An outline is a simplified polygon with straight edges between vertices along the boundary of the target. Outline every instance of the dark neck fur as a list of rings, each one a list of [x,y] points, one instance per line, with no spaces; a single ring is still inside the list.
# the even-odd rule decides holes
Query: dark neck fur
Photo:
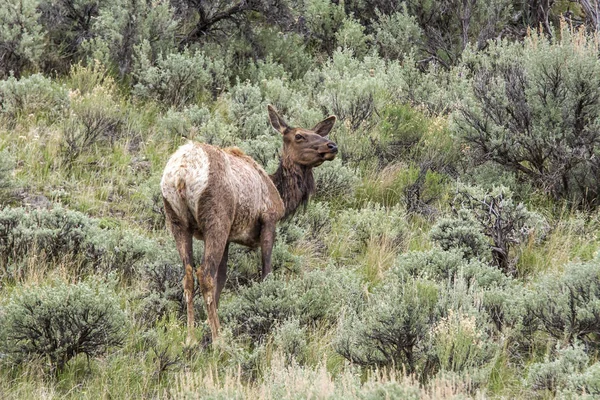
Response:
[[[285,214],[284,218],[293,215],[299,206],[305,206],[309,199],[315,190],[315,186],[312,168],[299,165],[286,158],[282,158],[276,172],[270,176],[276,187],[282,199],[285,206]]]

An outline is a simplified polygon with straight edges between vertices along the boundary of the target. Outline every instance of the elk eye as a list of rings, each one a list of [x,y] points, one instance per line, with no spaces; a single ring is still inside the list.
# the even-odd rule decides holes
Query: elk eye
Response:
[[[304,139],[304,137],[302,135],[298,134],[296,134],[295,137],[296,140],[299,141]]]

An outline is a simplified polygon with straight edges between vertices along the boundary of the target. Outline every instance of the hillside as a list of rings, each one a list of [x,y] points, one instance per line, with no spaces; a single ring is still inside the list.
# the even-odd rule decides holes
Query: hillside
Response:
[[[600,242],[600,58],[596,2],[494,0],[490,2],[461,1],[311,0],[296,1],[96,0],[0,0],[0,398],[230,398],[299,399],[595,398],[600,395]],[[196,343],[186,343],[186,309],[182,281],[185,272],[168,228],[159,183],[169,156],[189,140],[225,147],[236,146],[273,174],[280,161],[282,138],[270,125],[266,105],[272,104],[291,126],[309,128],[331,114],[338,120],[328,137],[340,148],[336,159],[314,168],[316,192],[307,205],[277,226],[272,275],[261,281],[261,253],[232,243],[228,263],[228,276],[218,310],[222,331],[219,340],[211,344],[206,309],[199,289],[195,295]],[[203,242],[193,241],[196,263],[202,259]]]

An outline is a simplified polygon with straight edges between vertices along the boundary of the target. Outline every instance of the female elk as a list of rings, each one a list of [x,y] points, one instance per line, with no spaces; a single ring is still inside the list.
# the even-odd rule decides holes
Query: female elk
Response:
[[[225,283],[229,242],[233,242],[253,248],[261,246],[263,278],[271,272],[271,254],[274,241],[276,223],[292,213],[302,204],[306,203],[314,190],[312,168],[320,165],[325,161],[334,159],[338,150],[336,144],[325,138],[333,127],[337,117],[331,116],[320,122],[312,130],[289,127],[270,104],[268,114],[272,127],[283,135],[283,147],[279,167],[271,177],[252,159],[237,148],[220,148],[206,144],[190,142],[180,147],[169,159],[162,177],[161,186],[167,220],[175,239],[177,248],[185,269],[183,285],[187,306],[188,340],[193,340],[194,311],[193,304],[194,287],[192,237],[204,241],[205,251],[201,265],[196,271],[198,282],[206,304],[209,323],[213,340],[217,338],[220,327],[217,311],[220,294]]]

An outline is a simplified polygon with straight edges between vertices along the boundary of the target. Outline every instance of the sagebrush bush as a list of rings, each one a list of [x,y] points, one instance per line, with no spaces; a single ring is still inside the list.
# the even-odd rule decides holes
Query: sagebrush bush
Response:
[[[58,117],[65,111],[69,103],[66,88],[54,81],[39,74],[34,74],[25,78],[17,79],[13,75],[4,80],[0,80],[0,109],[1,113],[12,121],[20,116],[27,116],[32,114],[39,118],[43,116],[50,118]]]
[[[331,162],[326,163],[314,170],[314,174],[316,187],[316,197],[321,200],[330,200],[338,198],[344,199],[348,199],[353,197],[357,184],[358,186],[359,179],[356,172],[346,165],[344,165],[341,159],[338,157]]]
[[[350,252],[356,252],[364,250],[368,243],[374,240],[387,240],[396,246],[401,245],[407,233],[406,228],[406,215],[404,210],[398,206],[387,208],[378,204],[368,203],[363,208],[357,209],[346,209],[340,212],[333,223],[332,229],[339,233],[343,232],[343,238],[340,246]]]
[[[211,58],[200,51],[186,50],[180,53],[159,54],[154,62],[147,53],[148,49],[144,48],[139,51],[133,73],[137,82],[134,87],[134,95],[144,99],[150,99],[173,106],[183,106],[192,102],[204,94],[210,96],[219,92],[224,88],[225,79],[222,62]]]
[[[154,1],[114,2],[106,5],[99,4],[98,14],[91,28],[90,34],[83,42],[81,46],[88,58],[98,59],[118,72],[121,78],[132,72],[136,49],[144,49],[152,60],[156,59],[157,55],[175,52],[175,37],[177,25],[177,19],[174,8],[165,0]]]
[[[589,357],[581,346],[571,346],[563,348],[557,348],[554,360],[550,361],[547,357],[544,362],[532,364],[529,369],[527,378],[527,382],[530,387],[535,390],[548,390],[555,394],[560,389],[573,389],[577,386],[576,382],[580,379],[582,373],[586,368],[589,362]]]
[[[430,233],[432,240],[440,246],[444,250],[456,249],[463,252],[465,259],[477,259],[483,261],[487,261],[491,260],[491,252],[490,245],[487,238],[481,231],[481,227],[468,212],[462,210],[458,212],[456,217],[452,217],[440,218],[432,228]]]
[[[103,142],[113,143],[122,136],[126,119],[123,105],[116,96],[112,81],[102,86],[95,86],[89,93],[70,92],[71,108],[70,117],[63,124],[63,142],[62,146],[63,154],[68,165],[72,164],[80,154]]]
[[[126,318],[113,291],[106,283],[91,281],[69,284],[60,281],[35,287],[24,287],[14,292],[0,314],[2,335],[4,339],[0,345],[4,354],[8,355],[8,359],[3,361],[16,365],[37,358],[46,359],[53,369],[62,370],[70,360],[80,354],[95,357],[106,353],[109,347],[121,345],[123,341]]]
[[[462,372],[473,368],[477,368],[483,365],[490,359],[492,354],[487,347],[493,346],[489,339],[485,334],[483,330],[479,327],[475,316],[460,312],[455,312],[450,308],[447,316],[441,318],[432,329],[433,341],[433,350],[442,371]]]
[[[465,278],[467,282],[475,284],[482,288],[486,288],[496,286],[504,286],[509,279],[497,268],[489,265],[476,259],[465,259],[462,251],[456,249],[447,251],[435,248],[427,251],[412,251],[399,255],[395,263],[394,270],[397,274],[407,273],[413,276],[431,279],[439,282],[454,281],[460,277]]]
[[[337,50],[326,63],[321,70],[310,70],[304,78],[305,83],[312,92],[312,96],[320,106],[331,114],[335,114],[351,131],[355,131],[364,126],[368,127],[373,125],[376,111],[381,109],[385,96],[384,86],[385,66],[381,59],[373,57],[366,57],[362,62],[352,56],[352,50]]]
[[[475,149],[481,160],[490,160],[524,180],[530,182],[556,199],[566,199],[576,205],[596,206],[600,187],[599,176],[598,148],[600,112],[600,62],[597,57],[598,43],[596,34],[587,34],[584,29],[576,29],[562,22],[559,34],[550,37],[536,32],[531,33],[522,44],[505,41],[491,42],[488,48],[483,52],[468,51],[463,62],[471,77],[471,87],[460,109],[456,127],[463,140]]]
[[[128,231],[115,229],[102,229],[99,225],[98,221],[78,212],[56,207],[49,210],[42,209],[30,210],[22,208],[6,208],[0,212],[0,268],[3,272],[3,279],[18,279],[24,275],[27,265],[22,262],[33,256],[40,257],[48,262],[56,262],[71,260],[68,264],[76,276],[89,273],[97,269],[119,272],[124,278],[132,278],[135,268],[144,257],[154,254],[158,251],[153,242],[139,235]]]
[[[260,342],[278,325],[291,318],[297,319],[302,326],[312,326],[318,323],[335,324],[342,309],[346,308],[355,309],[360,307],[363,301],[363,295],[357,277],[347,274],[342,271],[336,271],[331,268],[323,270],[317,270],[306,272],[301,276],[286,282],[282,278],[272,277],[266,280],[241,289],[236,297],[221,306],[220,312],[227,324],[232,328],[234,333],[247,335],[255,342]]]
[[[139,274],[144,283],[143,293],[139,296],[141,300],[139,307],[136,312],[136,319],[143,324],[151,326],[155,325],[158,321],[172,313],[178,316],[181,320],[185,320],[186,316],[187,307],[184,295],[183,283],[184,269],[179,262],[161,261],[155,261],[144,265],[140,269]],[[201,294],[194,296],[194,311],[199,321],[205,319],[205,309]]]
[[[567,265],[562,273],[545,274],[534,285],[526,303],[527,312],[532,315],[539,324],[539,329],[559,341],[570,343],[580,341],[596,349],[600,349],[600,341],[597,336],[600,331],[600,260],[597,258],[592,261]]]
[[[306,327],[300,325],[299,319],[293,318],[283,322],[275,331],[274,336],[274,343],[281,352],[287,358],[288,362],[296,361],[302,363],[306,354],[307,346],[307,342],[306,338],[307,334]]]
[[[335,342],[336,351],[350,361],[360,365],[373,366],[403,366],[410,373],[418,373],[428,374],[433,366],[428,360],[428,352],[431,345],[430,329],[442,316],[437,306],[439,297],[440,286],[431,281],[402,276],[398,279],[390,278],[371,297],[365,309],[358,312],[347,312],[340,325],[338,336]]]
[[[523,203],[515,203],[512,197],[512,193],[506,187],[498,186],[487,192],[477,187],[459,186],[452,204],[454,212],[460,219],[474,221],[484,235],[488,237],[492,245],[491,249],[493,260],[499,268],[508,273],[514,272],[514,260],[510,253],[512,247],[520,243],[531,235],[535,238],[544,238],[549,228],[542,216],[527,209]]]
[[[229,116],[238,129],[237,137],[244,140],[257,138],[260,134],[271,133],[269,124],[264,112],[266,108],[261,91],[259,87],[248,82],[241,83],[239,82],[228,92],[229,112]]]
[[[209,120],[211,118],[210,111],[205,107],[200,107],[196,105],[192,105],[184,108],[180,111],[171,107],[166,113],[162,114],[160,118],[157,122],[158,131],[168,133],[170,137],[180,137],[193,138],[199,131]]]
[[[12,196],[10,192],[13,186],[13,179],[12,174],[14,167],[14,161],[7,149],[0,151],[0,207],[4,206],[4,204],[8,202]]]
[[[35,70],[39,65],[44,49],[44,39],[45,33],[44,29],[38,22],[40,0],[24,0],[17,2],[9,0],[0,0],[0,79],[4,79],[12,73],[18,77],[28,70]]]
[[[414,16],[408,14],[406,7],[403,9],[392,14],[384,14],[377,10],[379,17],[377,21],[373,24],[375,30],[374,39],[380,55],[386,59],[402,59],[415,51],[421,39],[422,31]]]

